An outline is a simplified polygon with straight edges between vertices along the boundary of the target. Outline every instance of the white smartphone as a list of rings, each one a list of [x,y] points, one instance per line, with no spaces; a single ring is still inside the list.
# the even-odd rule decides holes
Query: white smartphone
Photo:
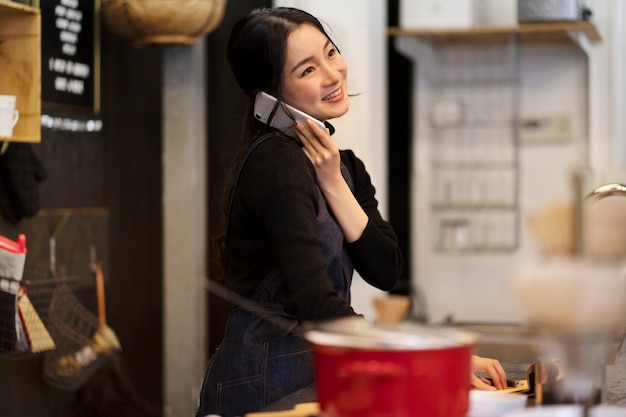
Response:
[[[285,103],[282,104],[291,112],[292,117],[287,113],[282,105],[278,106],[274,115],[270,123],[270,126],[278,129],[291,137],[298,138],[293,128],[295,123],[293,117],[297,121],[303,123],[307,120],[311,120],[323,129],[326,128],[324,123],[301,111]],[[277,102],[276,98],[264,92],[259,92],[255,98],[254,118],[266,124]]]

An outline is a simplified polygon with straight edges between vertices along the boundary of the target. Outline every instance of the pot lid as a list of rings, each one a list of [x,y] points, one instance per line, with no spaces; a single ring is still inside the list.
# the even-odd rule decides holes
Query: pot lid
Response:
[[[471,345],[476,343],[476,335],[466,331],[450,327],[439,327],[407,322],[385,325],[371,323],[360,317],[350,317],[306,325],[305,339],[316,345],[352,348],[397,350],[419,350],[440,349]]]

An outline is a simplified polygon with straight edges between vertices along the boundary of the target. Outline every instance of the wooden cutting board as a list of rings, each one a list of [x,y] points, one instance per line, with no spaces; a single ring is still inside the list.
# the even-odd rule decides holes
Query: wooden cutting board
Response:
[[[317,417],[320,411],[319,403],[315,402],[311,402],[309,403],[301,403],[296,405],[293,409],[280,411],[261,412],[249,413],[244,416],[247,417]]]
[[[501,390],[496,391],[498,392],[507,392],[511,393],[524,392],[529,390],[529,384],[527,380],[517,380],[519,381],[515,381],[515,385]]]

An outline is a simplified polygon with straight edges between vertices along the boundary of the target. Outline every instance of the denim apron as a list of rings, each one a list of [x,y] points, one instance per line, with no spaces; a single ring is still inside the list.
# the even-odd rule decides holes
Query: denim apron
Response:
[[[295,317],[286,313],[282,305],[275,302],[285,297],[279,268],[275,267],[262,281],[249,298],[251,302],[245,308],[237,307],[232,311],[227,322],[224,339],[209,361],[208,368],[204,378],[197,416],[202,417],[212,413],[227,417],[242,416],[249,412],[256,412],[291,393],[313,384],[313,367],[311,350],[301,331],[300,324]],[[327,271],[338,294],[349,303],[353,268],[351,259],[344,247],[344,237],[341,229],[327,207],[322,192],[318,187],[319,213],[317,217],[318,229],[322,243],[322,253],[327,265]],[[264,136],[255,142],[244,156],[239,170],[254,148],[268,137]],[[349,173],[342,162],[341,172],[352,190],[353,184]]]

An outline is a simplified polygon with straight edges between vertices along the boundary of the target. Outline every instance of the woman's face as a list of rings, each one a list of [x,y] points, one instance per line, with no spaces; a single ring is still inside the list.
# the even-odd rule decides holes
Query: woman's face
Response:
[[[283,75],[283,83],[284,99],[286,103],[322,121],[339,117],[346,113],[350,106],[347,88],[347,64],[331,42],[313,25],[304,23],[294,30],[287,39],[287,51],[286,62]]]

